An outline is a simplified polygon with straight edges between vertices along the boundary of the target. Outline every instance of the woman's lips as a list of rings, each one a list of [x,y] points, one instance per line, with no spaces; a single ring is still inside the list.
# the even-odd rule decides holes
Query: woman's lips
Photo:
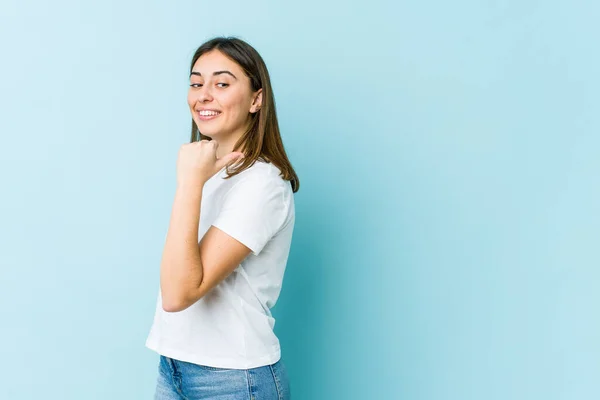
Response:
[[[212,120],[216,118],[221,115],[221,112],[219,112],[215,115],[213,114],[207,115],[203,115],[199,112],[197,112],[198,118],[203,121],[207,121]]]

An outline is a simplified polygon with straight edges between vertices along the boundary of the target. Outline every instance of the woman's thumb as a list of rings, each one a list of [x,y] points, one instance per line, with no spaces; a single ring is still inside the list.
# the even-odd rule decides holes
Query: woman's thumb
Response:
[[[240,152],[232,152],[222,157],[217,161],[219,169],[221,169],[226,166],[235,161],[240,160],[244,157],[244,154]]]

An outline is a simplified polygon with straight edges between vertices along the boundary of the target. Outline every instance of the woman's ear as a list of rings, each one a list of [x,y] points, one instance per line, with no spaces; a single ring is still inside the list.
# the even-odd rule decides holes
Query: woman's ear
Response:
[[[262,88],[257,91],[253,97],[254,98],[251,106],[250,111],[251,113],[255,113],[259,111],[262,105]]]

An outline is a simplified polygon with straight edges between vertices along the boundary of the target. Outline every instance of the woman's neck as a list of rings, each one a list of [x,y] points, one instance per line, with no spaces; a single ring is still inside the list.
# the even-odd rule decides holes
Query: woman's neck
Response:
[[[235,145],[239,139],[239,137],[233,137],[232,136],[225,138],[218,138],[212,139],[218,143],[217,154],[216,153],[217,158],[221,158],[226,155],[232,152]]]

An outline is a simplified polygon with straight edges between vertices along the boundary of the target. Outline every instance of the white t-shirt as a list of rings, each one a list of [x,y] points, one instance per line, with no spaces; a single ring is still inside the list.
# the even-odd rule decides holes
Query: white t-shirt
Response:
[[[247,369],[272,364],[278,361],[281,356],[279,341],[273,331],[275,321],[270,311],[277,301],[281,288],[290,248],[295,220],[294,198],[291,183],[281,178],[279,169],[271,163],[257,161],[254,165],[235,176],[225,180],[226,172],[225,168],[207,181],[203,189],[199,226],[200,239],[212,224],[253,250],[231,274],[195,303],[183,311],[171,313],[163,311],[160,289],[153,323],[145,346],[164,356],[201,365],[234,369]]]

